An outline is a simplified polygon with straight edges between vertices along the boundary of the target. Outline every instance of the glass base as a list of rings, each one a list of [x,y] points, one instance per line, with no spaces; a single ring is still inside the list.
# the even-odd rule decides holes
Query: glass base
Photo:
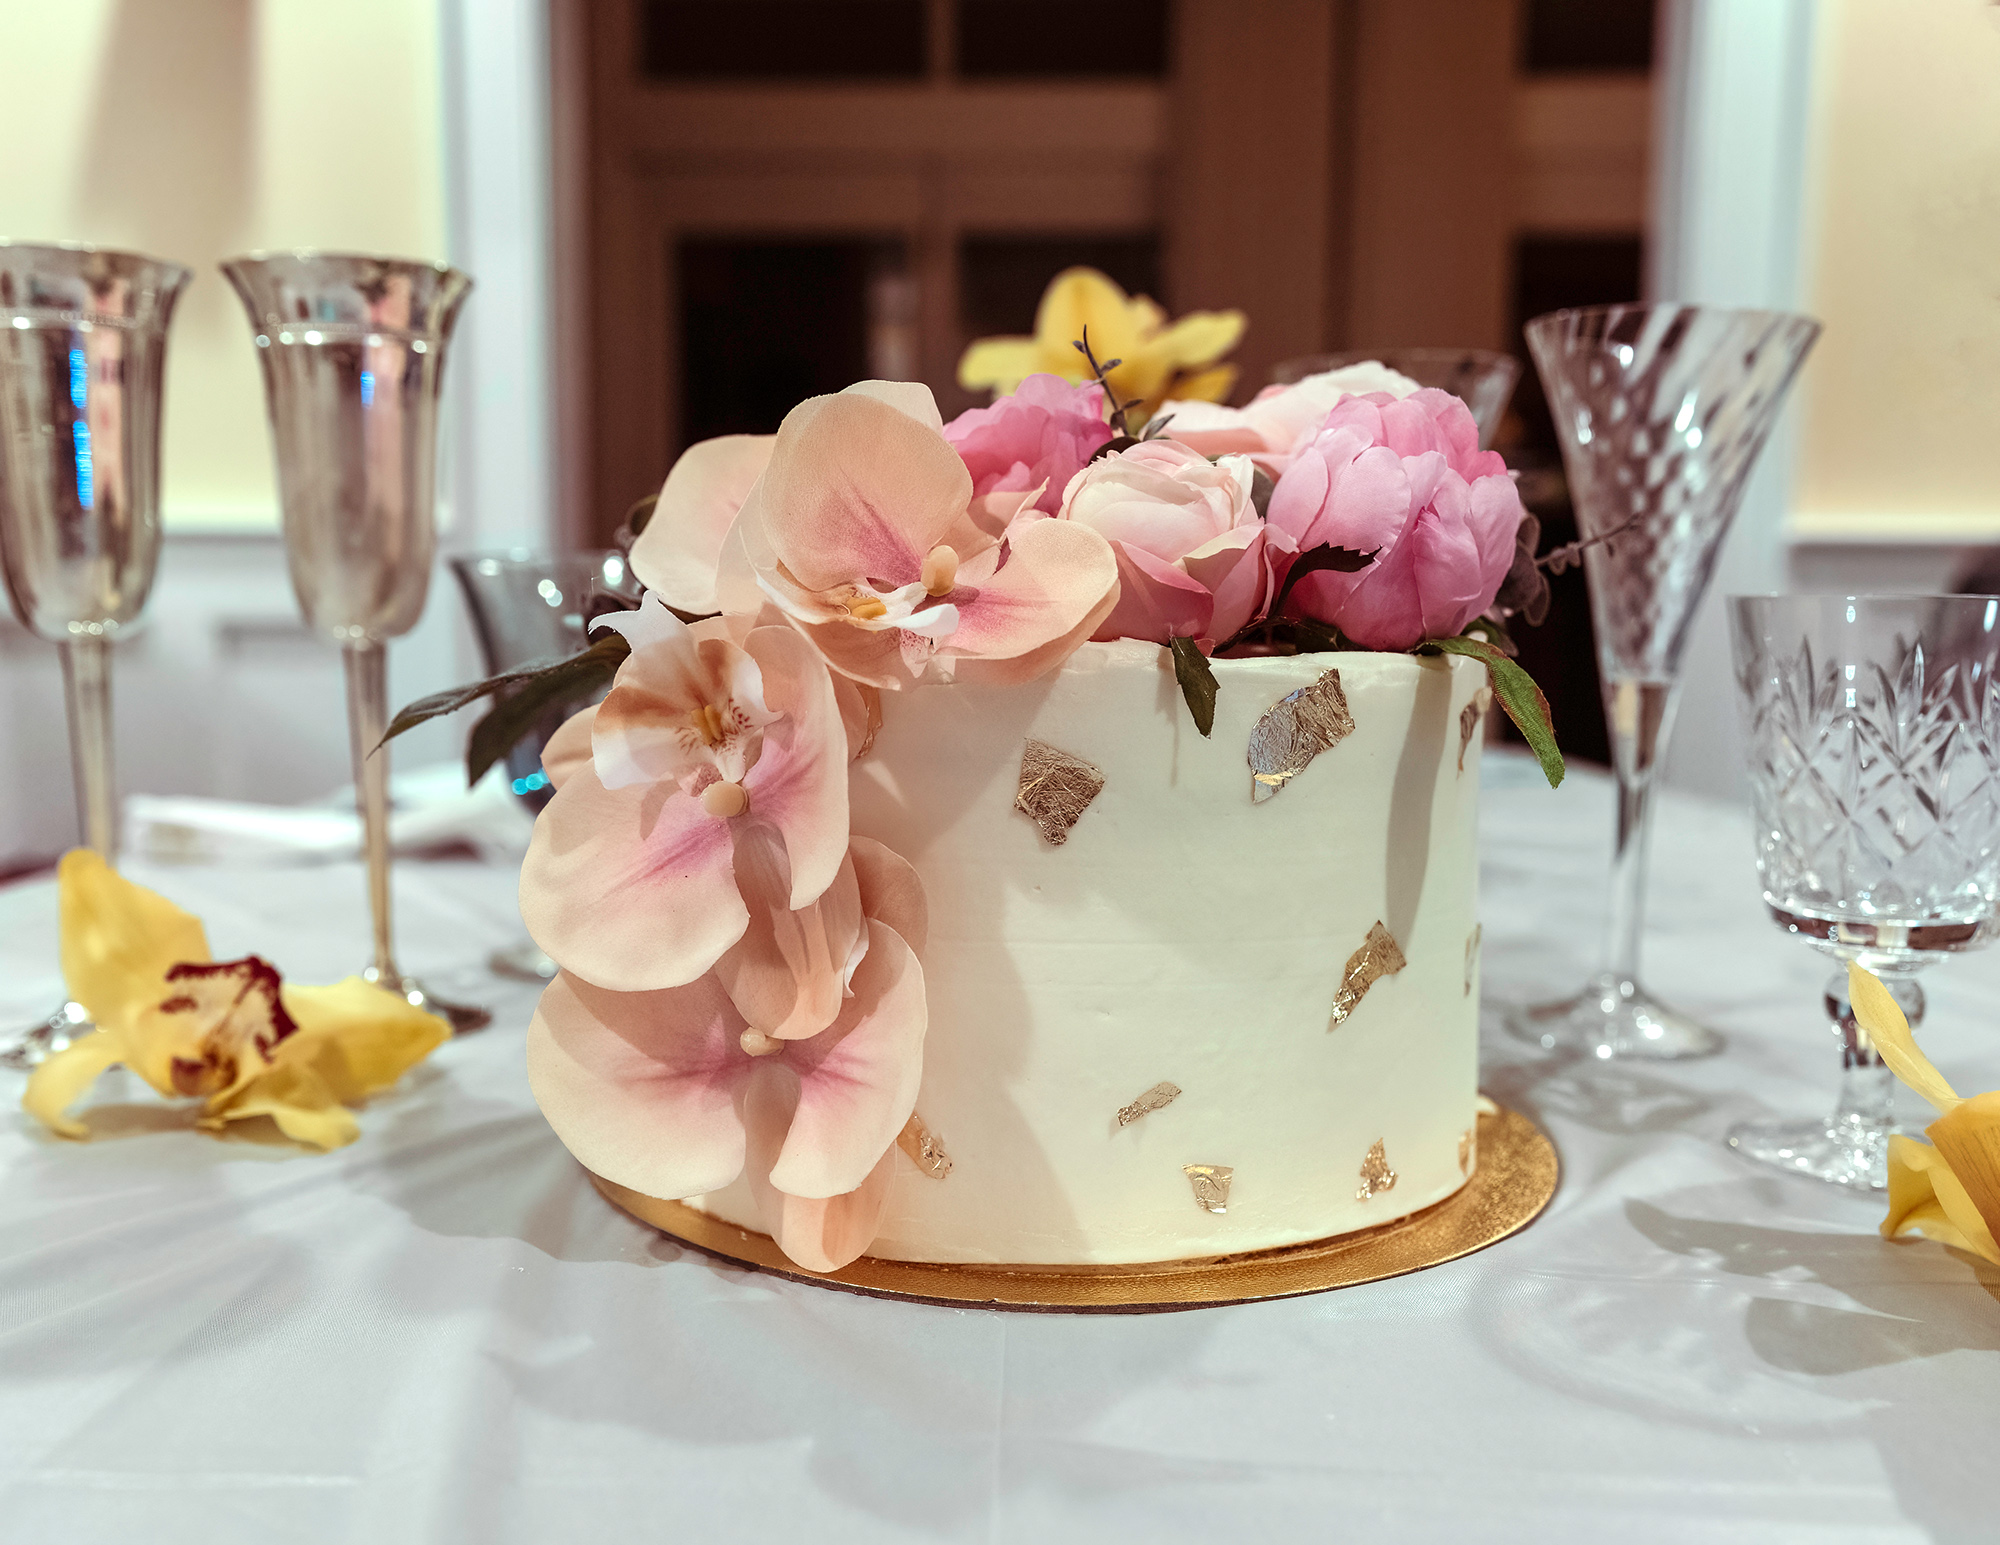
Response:
[[[1663,1060],[1708,1056],[1722,1050],[1723,1036],[1658,1002],[1634,982],[1606,974],[1593,979],[1579,995],[1555,1002],[1516,1007],[1505,1018],[1511,1034],[1550,1050],[1564,1050],[1609,1060],[1614,1057]]]
[[[427,989],[415,978],[399,975],[386,978],[378,968],[372,966],[362,973],[364,979],[398,992],[415,1007],[439,1015],[447,1020],[455,1036],[470,1033],[489,1026],[493,1016],[489,1009],[443,999]]]
[[[557,963],[529,939],[518,944],[495,952],[488,959],[488,966],[495,974],[510,979],[538,983],[553,981],[559,970]]]
[[[21,1033],[15,1041],[0,1051],[0,1068],[15,1071],[29,1072],[50,1056],[65,1049],[74,1042],[95,1029],[87,1010],[74,1001],[67,1001],[42,1021]]]
[[[1729,1130],[1727,1145],[1748,1158],[1782,1169],[1862,1191],[1879,1192],[1887,1189],[1886,1161],[1889,1137],[1898,1129],[1847,1114],[1817,1119],[1745,1122]]]

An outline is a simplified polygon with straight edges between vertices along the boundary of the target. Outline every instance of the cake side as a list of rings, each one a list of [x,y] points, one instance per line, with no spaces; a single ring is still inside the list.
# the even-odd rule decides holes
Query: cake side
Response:
[[[1212,737],[1196,732],[1159,646],[1122,641],[1084,646],[1059,673],[1017,688],[931,682],[885,696],[882,731],[851,777],[853,829],[907,856],[929,891],[930,936],[923,963],[931,1016],[917,1116],[951,1158],[943,1179],[901,1157],[873,1256],[925,1261],[1120,1264],[1270,1249],[1388,1222],[1449,1196],[1469,1174],[1477,1072],[1476,884],[1477,736],[1462,744],[1462,714],[1486,681],[1477,662],[1358,652],[1212,662],[1220,688]],[[1337,671],[1354,727],[1283,785],[1254,801],[1247,747],[1265,713]],[[1105,780],[1057,844],[1015,802],[1029,741],[1091,764]],[[1380,923],[1405,964],[1372,980],[1338,1025],[1328,1024],[1351,959]],[[760,1226],[745,1183],[691,1201],[746,1229]],[[1164,1083],[1180,1092],[1121,1123],[1120,1114]]]

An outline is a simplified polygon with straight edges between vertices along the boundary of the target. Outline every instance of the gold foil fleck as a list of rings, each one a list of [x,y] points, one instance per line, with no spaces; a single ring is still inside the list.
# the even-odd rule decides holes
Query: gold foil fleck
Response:
[[[1339,1026],[1352,1014],[1376,979],[1383,975],[1399,973],[1407,965],[1402,950],[1379,919],[1370,929],[1361,947],[1350,956],[1335,995],[1328,1023],[1329,1031]]]
[[[922,1172],[931,1178],[941,1180],[951,1172],[953,1164],[940,1138],[929,1131],[919,1116],[913,1112],[897,1140],[897,1144]]]
[[[1314,682],[1282,699],[1261,717],[1249,738],[1248,761],[1253,775],[1251,790],[1253,804],[1267,800],[1307,766],[1320,752],[1330,749],[1355,728],[1337,669],[1329,669]]]
[[[1035,821],[1044,840],[1053,845],[1063,845],[1072,827],[1105,785],[1104,775],[1091,763],[1031,738],[1025,743],[1015,805]]]
[[[1233,1168],[1228,1166],[1186,1165],[1184,1171],[1190,1180],[1197,1206],[1210,1213],[1219,1215],[1226,1214],[1229,1189],[1233,1175]]]
[[[1377,1140],[1368,1151],[1360,1170],[1360,1185],[1356,1194],[1357,1201],[1367,1201],[1377,1193],[1393,1189],[1398,1179],[1397,1173],[1387,1165],[1383,1141]]]
[[[1476,924],[1467,941],[1465,957],[1464,978],[1464,996],[1470,996],[1473,989],[1475,968],[1477,964],[1483,929],[1483,925]]]
[[[1460,721],[1461,741],[1457,765],[1459,773],[1464,771],[1466,753],[1474,737],[1478,732],[1480,724],[1492,703],[1491,688],[1482,686],[1461,710]]]
[[[1462,1176],[1469,1177],[1476,1158],[1476,1128],[1468,1128],[1458,1139],[1458,1162]]]
[[[1182,1093],[1181,1089],[1170,1081],[1163,1081],[1147,1090],[1131,1103],[1120,1108],[1117,1114],[1118,1125],[1122,1128],[1150,1112],[1164,1108]]]

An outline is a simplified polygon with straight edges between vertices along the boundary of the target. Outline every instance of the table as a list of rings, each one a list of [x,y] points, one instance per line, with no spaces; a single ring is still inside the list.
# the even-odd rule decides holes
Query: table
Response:
[[[1740,811],[1668,797],[1656,837],[1648,974],[1656,988],[1729,1034],[1722,1057],[1683,1065],[1563,1063],[1504,1036],[1498,1005],[1573,985],[1594,962],[1611,816],[1607,781],[1580,769],[1554,794],[1519,760],[1489,754],[1484,824],[1485,1088],[1545,1124],[1565,1164],[1557,1199],[1529,1231],[1474,1257],[1402,1279],[1272,1304],[1123,1318],[1016,1315],[876,1301],[754,1274],[677,1247],[605,1205],[535,1112],[520,1050],[534,991],[481,976],[479,961],[517,931],[511,873],[497,864],[404,863],[396,876],[405,965],[497,1007],[494,1029],[449,1045],[364,1115],[361,1141],[328,1158],[190,1134],[182,1117],[116,1072],[99,1089],[101,1139],[82,1146],[49,1139],[17,1112],[0,1117],[0,1540],[73,1542],[694,1540],[1155,1541],[1292,1538],[1416,1541],[1993,1541],[2000,1428],[2000,1275],[1928,1243],[1883,1243],[1874,1200],[1749,1167],[1719,1142],[1737,1118],[1828,1106],[1838,1057],[1815,1006],[1825,964],[1763,920]],[[297,980],[330,980],[353,968],[364,944],[358,868],[151,868],[134,874],[205,916],[217,955],[259,950]],[[1999,950],[1934,971],[1925,1046],[1961,1088],[2000,1087]],[[53,883],[35,880],[0,893],[4,1002],[20,1018],[57,1000]]]

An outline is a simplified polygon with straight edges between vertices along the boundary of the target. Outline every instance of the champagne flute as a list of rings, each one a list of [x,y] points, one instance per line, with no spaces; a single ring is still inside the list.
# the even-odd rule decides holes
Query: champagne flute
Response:
[[[489,1011],[443,1001],[401,972],[394,959],[387,810],[388,750],[380,746],[387,722],[386,642],[412,629],[423,612],[435,553],[434,495],[438,405],[445,351],[472,280],[443,263],[346,253],[252,254],[220,265],[247,310],[260,362],[275,452],[285,542],[293,587],[306,621],[343,649],[354,778],[363,825],[374,956],[364,976],[447,1018],[460,1033],[489,1023]]]
[[[166,335],[176,302],[192,274],[185,267],[146,256],[83,246],[0,243],[0,555],[11,604],[22,625],[59,646],[81,841],[111,861],[117,856],[117,820],[110,703],[110,647],[136,621],[150,593],[159,554],[159,448]],[[70,1001],[0,1054],[0,1063],[20,1070],[34,1065],[90,1028],[87,1011]]]

